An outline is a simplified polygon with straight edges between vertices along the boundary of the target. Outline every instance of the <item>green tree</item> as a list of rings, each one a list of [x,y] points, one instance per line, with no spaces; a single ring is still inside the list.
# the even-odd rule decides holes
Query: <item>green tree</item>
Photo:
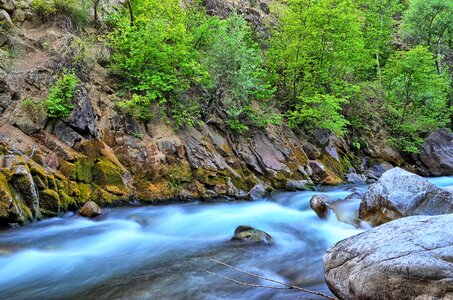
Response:
[[[170,115],[176,117],[173,113],[178,106],[185,106],[185,101],[191,101],[183,96],[192,83],[198,82],[203,76],[203,70],[197,61],[196,52],[192,50],[192,36],[186,27],[187,15],[185,11],[177,0],[137,0],[128,2],[130,8],[112,16],[110,21],[113,25],[113,29],[106,38],[108,45],[113,49],[112,62],[112,70],[121,80],[124,88],[137,95],[119,105],[123,107],[144,110],[139,115],[144,119],[148,119],[152,115],[148,113],[152,104],[158,105]],[[177,120],[182,124],[184,120]],[[189,118],[196,116],[185,116]]]
[[[209,18],[206,23],[198,28],[198,35],[201,40],[198,44],[201,54],[201,62],[208,71],[212,83],[206,87],[211,91],[211,96],[206,106],[207,110],[225,117],[228,125],[232,128],[240,131],[247,128],[243,121],[248,118],[255,125],[268,122],[272,122],[270,118],[266,118],[264,114],[260,114],[263,107],[253,108],[253,101],[265,101],[271,98],[273,92],[265,82],[266,73],[263,67],[264,62],[258,45],[251,39],[252,35],[249,26],[242,16],[234,14],[223,20],[216,17]]]
[[[403,22],[400,33],[405,40],[413,45],[421,44],[426,46],[434,53],[439,54],[444,46],[445,47],[452,48],[453,23],[453,1],[437,0],[410,0],[408,8],[403,17]]]
[[[378,0],[374,1],[364,0],[357,0],[356,2],[364,17],[363,29],[362,30],[365,41],[365,47],[369,52],[371,56],[375,59],[373,66],[376,70],[376,76],[379,86],[382,87],[382,78],[381,69],[392,50],[391,44],[393,39],[393,34],[396,23],[394,15],[400,11],[401,7],[398,0]]]
[[[385,68],[384,73],[386,96],[386,114],[385,118],[396,136],[395,142],[400,149],[406,152],[417,152],[424,136],[434,129],[445,126],[448,121],[447,116],[447,108],[446,104],[449,84],[449,78],[443,74],[438,74],[435,66],[435,62],[431,53],[425,46],[418,46],[406,52],[398,52],[390,58],[388,63]]]
[[[310,104],[318,103],[312,107],[317,108],[320,98],[327,101],[322,105],[332,114],[309,120],[327,128],[335,128],[342,127],[346,123],[340,112],[340,104],[346,102],[355,89],[356,75],[369,64],[366,55],[363,36],[361,30],[362,26],[360,13],[352,1],[348,0],[290,0],[282,4],[274,4],[273,11],[279,18],[278,23],[274,31],[268,55],[272,78],[278,88],[278,94],[282,99],[293,120],[292,124],[305,123],[306,115],[301,109],[310,107]],[[337,130],[338,134],[343,131]]]

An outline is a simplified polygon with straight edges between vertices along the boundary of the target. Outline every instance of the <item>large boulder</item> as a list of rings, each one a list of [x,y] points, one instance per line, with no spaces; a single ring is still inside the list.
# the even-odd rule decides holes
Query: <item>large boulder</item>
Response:
[[[446,129],[443,129],[436,131],[429,136],[422,147],[420,154],[420,158],[422,161],[428,168],[431,174],[435,176],[452,175],[453,173],[453,133]]]
[[[401,219],[391,222],[341,241],[328,250],[324,256],[324,266],[326,282],[331,291],[341,299],[362,299],[389,300],[396,299],[400,300],[411,299],[453,299],[453,261],[452,257],[453,249],[453,214],[438,216],[415,216]]]
[[[398,168],[394,168],[384,173],[378,181],[370,186],[364,195],[360,204],[359,213],[359,217],[374,226],[376,226],[398,218],[414,215],[435,215],[453,213],[453,194],[436,186],[427,180],[419,176]]]

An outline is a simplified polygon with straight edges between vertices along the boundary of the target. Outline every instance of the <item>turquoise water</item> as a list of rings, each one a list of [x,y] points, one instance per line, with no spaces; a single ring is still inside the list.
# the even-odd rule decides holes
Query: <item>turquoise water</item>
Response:
[[[207,273],[211,271],[248,282],[265,283],[227,269],[210,261],[213,258],[252,272],[295,284],[310,289],[329,293],[323,278],[322,259],[323,252],[337,241],[358,233],[363,230],[338,221],[333,215],[327,220],[320,220],[309,207],[309,200],[316,192],[277,193],[270,199],[252,202],[238,202],[207,204],[202,203],[106,209],[102,216],[89,220],[70,213],[61,218],[53,218],[26,227],[0,232],[0,299],[293,299],[298,296],[316,299],[312,296],[293,291],[244,287]],[[273,237],[274,243],[270,245],[245,245],[231,242],[232,233],[238,225],[250,225],[266,231]],[[367,186],[341,186],[321,191],[335,198],[344,198],[355,190],[364,191]],[[443,186],[453,184],[453,177],[431,179],[434,183]]]

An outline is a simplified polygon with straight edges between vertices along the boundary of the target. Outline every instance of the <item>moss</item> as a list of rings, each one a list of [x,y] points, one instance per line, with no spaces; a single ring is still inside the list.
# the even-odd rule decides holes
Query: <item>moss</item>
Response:
[[[95,198],[97,203],[104,205],[110,205],[115,202],[120,200],[125,199],[120,197],[119,197],[103,189],[98,187],[93,193],[94,197]]]
[[[112,185],[121,188],[125,189],[125,184],[123,178],[123,174],[121,169],[107,159],[101,159],[95,164],[94,171],[94,181],[97,185],[102,186],[108,186]]]
[[[30,172],[33,177],[39,177],[46,187],[48,185],[48,181],[47,177],[48,177],[46,169],[44,167],[33,162],[28,164]]]
[[[78,208],[75,199],[66,194],[64,191],[59,191],[60,201],[61,207],[60,205],[60,210],[62,211],[66,211],[70,210],[74,211]]]
[[[68,184],[68,195],[73,197],[77,197],[78,196],[80,192],[78,187],[77,182],[73,181],[69,181]]]
[[[40,208],[43,210],[58,213],[60,212],[61,206],[60,198],[59,194],[55,191],[50,189],[45,189],[47,190],[40,191],[39,196],[40,194]]]
[[[172,164],[167,168],[165,177],[169,179],[180,183],[185,182],[192,182],[193,180],[193,176],[191,168],[188,162],[186,161],[179,161],[179,162]]]
[[[58,191],[64,191],[67,195],[69,192],[69,182],[67,178],[62,174],[60,172],[56,172],[54,176],[55,176],[55,179],[57,188],[53,190]]]
[[[17,212],[10,212],[13,214],[12,219],[10,215],[10,221],[11,219],[14,223],[27,224],[32,222],[34,218],[33,219],[33,214],[29,207],[20,199],[13,199],[14,207],[18,208],[17,209]],[[39,212],[37,215],[37,219],[41,219],[41,215]]]
[[[47,185],[43,182],[41,178],[35,175],[34,177],[33,175],[33,180],[38,189],[41,190],[47,189]]]
[[[78,203],[85,203],[90,200],[91,200],[92,192],[91,186],[87,184],[83,183],[77,183],[78,191],[77,197],[74,199],[76,199]]]
[[[84,157],[79,159],[76,163],[76,180],[82,182],[87,183],[91,183],[93,180],[93,173],[94,163],[93,159],[86,157]]]
[[[0,174],[0,219],[4,219],[8,218],[10,214],[9,210],[11,202],[13,199],[11,190],[7,181],[5,177],[1,172]]]
[[[51,175],[49,175],[48,178],[48,188],[50,189],[57,190],[58,188],[57,182],[56,181],[55,176]]]
[[[59,167],[59,171],[70,180],[76,180],[77,178],[76,172],[77,168],[76,164],[71,163],[66,161],[61,161]]]

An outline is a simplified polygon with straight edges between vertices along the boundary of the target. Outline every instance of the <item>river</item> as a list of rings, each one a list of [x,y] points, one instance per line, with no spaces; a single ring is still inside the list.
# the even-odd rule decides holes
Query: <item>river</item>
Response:
[[[211,271],[246,282],[270,284],[241,274],[210,261],[216,259],[254,273],[284,281],[312,290],[329,293],[324,281],[322,263],[322,256],[325,250],[336,242],[365,230],[337,221],[333,214],[328,220],[320,220],[309,207],[309,200],[314,194],[322,192],[336,198],[343,198],[355,191],[364,191],[368,187],[346,185],[323,189],[317,192],[274,193],[270,198],[252,202],[196,203],[104,209],[104,215],[92,220],[71,214],[58,218],[48,219],[32,225],[0,232],[0,299],[222,299],[294,299],[298,297],[313,299],[318,298],[292,290],[280,290],[245,287],[206,272]],[[273,238],[274,243],[266,245],[244,245],[230,240],[237,225],[250,225],[268,232]],[[453,176],[430,179],[438,186],[453,185]]]

